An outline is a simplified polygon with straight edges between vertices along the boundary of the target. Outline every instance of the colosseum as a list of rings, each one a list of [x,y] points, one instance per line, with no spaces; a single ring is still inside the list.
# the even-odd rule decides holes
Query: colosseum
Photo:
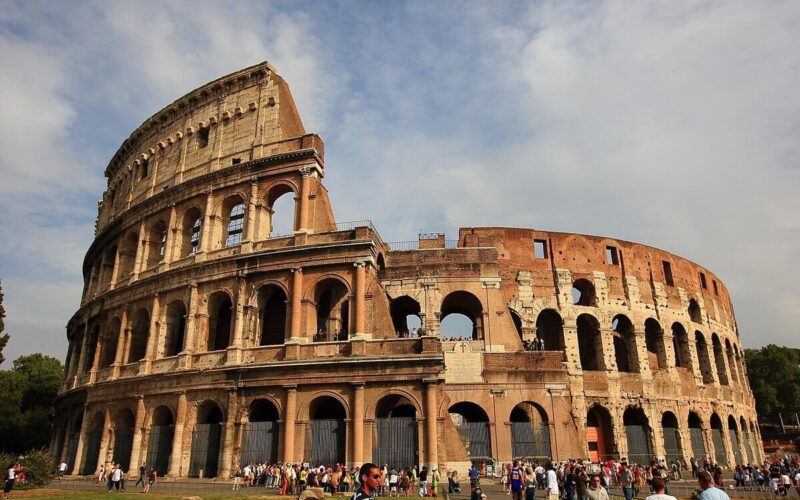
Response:
[[[89,474],[112,460],[132,470],[145,461],[167,477],[228,477],[237,465],[253,460],[273,462],[426,464],[452,468],[522,457],[646,460],[709,457],[726,466],[762,459],[763,451],[732,303],[724,283],[709,269],[660,249],[613,238],[505,227],[461,228],[455,241],[440,234],[420,234],[414,242],[385,243],[371,221],[337,222],[325,186],[324,141],[306,132],[286,82],[265,62],[221,78],[188,93],[149,118],[127,138],[106,167],[107,187],[99,204],[95,237],[82,264],[85,281],[81,306],[67,324],[66,378],[59,396],[51,450],[72,474]]]

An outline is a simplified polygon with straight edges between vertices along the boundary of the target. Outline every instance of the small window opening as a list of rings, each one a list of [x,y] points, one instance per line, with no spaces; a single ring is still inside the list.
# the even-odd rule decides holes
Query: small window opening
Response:
[[[209,140],[209,133],[210,131],[209,127],[203,127],[198,130],[197,135],[197,141],[199,149],[205,148],[208,144]]]
[[[145,159],[141,161],[140,170],[140,180],[143,179],[147,178],[149,174],[149,160]]]
[[[665,281],[668,286],[674,286],[674,282],[672,273],[671,268],[671,264],[667,261],[662,261]]]
[[[236,157],[231,160],[231,165],[237,165],[241,163],[241,158]]]
[[[227,228],[227,235],[225,243],[225,247],[229,247],[241,244],[243,228],[244,216],[244,204],[240,203],[231,209],[229,221]]]
[[[701,287],[704,289],[707,289],[707,285],[706,278],[705,274],[702,272],[700,272],[699,275]]]
[[[196,254],[199,250],[200,239],[202,223],[202,218],[198,217],[194,222],[192,228],[191,239],[190,237],[191,250],[190,254]]]
[[[714,280],[712,280],[713,290],[715,295],[719,295],[717,282]]]
[[[612,246],[606,246],[606,252],[607,264],[612,265],[619,265],[619,257],[617,248]]]
[[[540,259],[547,259],[547,251],[546,240],[534,239],[534,248],[535,258]]]

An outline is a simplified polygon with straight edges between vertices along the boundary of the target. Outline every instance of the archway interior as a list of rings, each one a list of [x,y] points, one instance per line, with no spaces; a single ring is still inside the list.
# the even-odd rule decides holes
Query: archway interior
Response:
[[[272,402],[264,399],[257,399],[251,403],[248,413],[248,422],[243,429],[241,463],[244,465],[252,462],[257,463],[277,463],[279,430],[279,417],[278,410]]]
[[[724,467],[728,465],[727,452],[723,435],[723,430],[722,423],[718,415],[715,412],[711,417],[710,423],[711,425],[712,441],[714,448],[714,452],[715,462],[719,465]]]
[[[604,370],[603,349],[599,323],[593,316],[586,314],[581,314],[577,319],[577,331],[579,346],[579,355],[582,370],[593,371]]]
[[[602,461],[614,457],[613,453],[614,447],[613,442],[613,429],[611,423],[611,418],[609,413],[604,407],[595,406],[588,411],[586,420],[587,434],[587,445],[591,461],[596,462]]]
[[[688,424],[693,456],[698,459],[707,457],[707,453],[702,428],[702,421],[698,415],[694,412],[689,412]]]
[[[349,335],[349,309],[348,290],[341,282],[335,279],[325,279],[316,286],[315,300],[317,307],[317,330],[314,337],[315,341],[335,341],[346,340]]]
[[[555,311],[551,309],[544,309],[538,316],[536,322],[536,334],[538,338],[543,340],[545,351],[564,351],[565,343],[564,344],[563,321],[560,315]]]
[[[520,316],[517,312],[512,309],[509,309],[509,312],[516,331],[519,337],[523,340],[523,331],[522,320]]]
[[[115,359],[118,341],[120,333],[121,322],[119,318],[115,317],[105,327],[101,335],[102,339],[101,346],[101,355],[99,363],[99,368],[106,368],[110,366],[114,363]]]
[[[736,420],[731,414],[728,419],[728,424],[729,434],[734,456],[735,464],[739,465],[743,465],[743,457],[741,451],[741,437],[738,430]]]
[[[208,303],[209,314],[208,323],[208,333],[207,350],[213,351],[226,349],[230,344],[230,338],[232,319],[232,301],[226,292],[215,292],[210,297]]]
[[[198,208],[195,207],[188,209],[183,218],[182,226],[180,257],[185,257],[192,255],[198,252],[200,247],[200,238],[202,227],[202,214]]]
[[[638,408],[628,408],[623,415],[623,421],[626,433],[628,448],[628,458],[630,462],[645,465],[649,464],[652,457],[649,423],[642,409]]]
[[[260,316],[261,334],[259,344],[263,346],[268,345],[279,345],[284,343],[286,336],[287,314],[287,297],[285,292],[279,287],[272,285],[261,288],[259,292],[258,298],[260,310]]]
[[[275,199],[270,200],[269,208],[270,210],[270,227],[269,238],[273,238],[292,235],[295,229],[295,200],[294,192],[287,186],[278,186],[271,191],[270,196]]]
[[[217,477],[218,467],[220,450],[221,424],[224,417],[220,408],[214,401],[205,401],[198,407],[196,424],[192,433],[192,442],[190,456],[189,477]]]
[[[744,441],[744,446],[748,465],[755,463],[752,443],[752,434],[749,432],[747,424],[743,416],[740,419],[741,439],[745,440]]]
[[[134,316],[131,331],[131,338],[127,363],[137,362],[145,358],[150,322],[149,312],[145,309],[140,309]]]
[[[724,351],[719,338],[715,332],[712,336],[712,343],[715,363],[716,365],[718,378],[721,385],[729,385],[728,375],[725,368]]]
[[[676,367],[681,368],[692,369],[692,363],[689,339],[688,334],[685,329],[681,324],[676,322],[672,324],[672,329],[674,348],[675,353]]]
[[[701,310],[698,303],[695,299],[691,299],[688,306],[687,311],[692,322],[700,324],[702,323],[702,319]]]
[[[182,351],[184,342],[186,325],[186,309],[182,301],[178,300],[170,303],[167,308],[166,332],[166,336],[163,355],[167,357],[176,355]]]
[[[134,426],[134,416],[131,410],[125,409],[117,414],[114,423],[114,444],[112,458],[113,463],[119,463],[124,471],[129,471],[130,465]]]
[[[420,315],[421,311],[420,304],[411,297],[405,295],[390,300],[390,313],[392,320],[393,326],[398,337],[408,337],[411,332],[419,329],[421,325]]]
[[[124,280],[133,272],[138,246],[138,242],[139,238],[138,233],[129,233],[125,239],[124,237],[119,245],[119,280]]]
[[[104,414],[97,412],[91,421],[88,437],[85,444],[84,453],[85,458],[81,473],[84,475],[93,475],[97,469],[101,443],[103,432]]]
[[[662,416],[662,428],[666,459],[669,464],[682,458],[681,443],[679,434],[677,417],[671,412],[665,412]]]
[[[150,229],[148,234],[147,249],[147,268],[151,268],[156,266],[164,259],[165,255],[167,231],[167,227],[165,221],[157,221]]]
[[[419,460],[416,413],[416,408],[406,397],[399,395],[388,395],[381,399],[376,406],[376,417],[374,431],[373,460],[381,465],[388,464],[390,468],[400,469],[404,467],[411,467],[418,464]]]
[[[74,418],[68,442],[67,457],[67,462],[68,466],[67,469],[71,474],[74,469],[75,462],[82,424],[83,422],[83,413],[81,409]]]
[[[345,462],[346,444],[346,411],[341,402],[331,396],[324,396],[313,400],[309,408],[310,419],[306,428],[305,455],[312,464],[334,466]]]
[[[481,462],[489,462],[492,456],[491,450],[489,418],[482,408],[472,402],[461,402],[450,407],[448,411],[451,421],[455,426],[470,459],[474,465],[479,466]]]
[[[574,305],[587,306],[595,306],[596,302],[595,287],[591,281],[582,278],[575,281],[572,287],[572,296]]]
[[[100,339],[100,325],[96,323],[90,328],[89,340],[87,346],[86,362],[84,365],[83,373],[88,373],[92,368],[95,355]]]
[[[696,349],[700,368],[704,385],[707,384],[713,383],[713,376],[707,344],[704,335],[699,331],[695,331],[695,337]]]
[[[622,372],[639,373],[640,369],[634,328],[632,323],[628,317],[624,315],[618,315],[612,320],[613,342],[616,362],[618,371]]]
[[[648,355],[648,360],[651,370],[663,369],[667,368],[665,347],[663,341],[663,332],[658,322],[652,318],[648,318],[645,322],[645,343]]]
[[[483,338],[483,309],[480,300],[474,295],[465,291],[455,291],[446,296],[442,303],[440,317],[440,326],[441,338],[448,340],[461,338],[467,340],[478,340]]]
[[[550,434],[546,414],[542,407],[532,402],[524,402],[515,406],[510,415],[512,446],[512,454],[514,459],[526,459],[530,458],[549,459],[551,455]]]
[[[174,419],[170,410],[164,406],[159,406],[154,410],[149,436],[146,458],[145,462],[150,466],[154,467],[160,476],[166,475],[172,448],[172,443],[174,428]]]

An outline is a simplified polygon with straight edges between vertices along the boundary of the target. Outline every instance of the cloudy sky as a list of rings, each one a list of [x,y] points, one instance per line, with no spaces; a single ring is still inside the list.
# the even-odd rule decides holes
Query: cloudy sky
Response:
[[[11,336],[6,359],[35,351],[65,358],[65,323],[78,307],[81,290],[81,261],[92,239],[96,205],[105,185],[102,171],[123,140],[147,117],[186,92],[222,75],[266,59],[288,80],[308,131],[318,131],[326,141],[327,182],[338,220],[372,218],[387,241],[414,240],[418,231],[444,231],[452,238],[460,226],[503,225],[608,235],[661,247],[706,265],[729,286],[746,347],[774,343],[800,345],[800,162],[800,3],[795,1],[743,2],[365,2],[54,2],[0,0],[0,269]]]

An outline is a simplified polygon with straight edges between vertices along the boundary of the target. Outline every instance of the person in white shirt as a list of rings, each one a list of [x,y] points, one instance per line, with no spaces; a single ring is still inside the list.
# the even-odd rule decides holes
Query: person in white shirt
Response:
[[[673,496],[665,494],[666,489],[666,485],[664,479],[658,476],[653,478],[651,483],[653,490],[655,493],[645,498],[645,500],[675,500],[677,499]]]
[[[67,467],[67,463],[66,462],[62,462],[59,466],[58,471],[58,480],[62,480],[64,475],[65,475]]]
[[[10,493],[13,488],[17,473],[21,466],[17,463],[12,466],[8,469],[7,474],[5,485],[3,492],[3,499],[9,498]]]
[[[559,500],[559,492],[558,481],[556,473],[553,468],[552,464],[548,464],[547,469],[547,490],[548,500]]]

